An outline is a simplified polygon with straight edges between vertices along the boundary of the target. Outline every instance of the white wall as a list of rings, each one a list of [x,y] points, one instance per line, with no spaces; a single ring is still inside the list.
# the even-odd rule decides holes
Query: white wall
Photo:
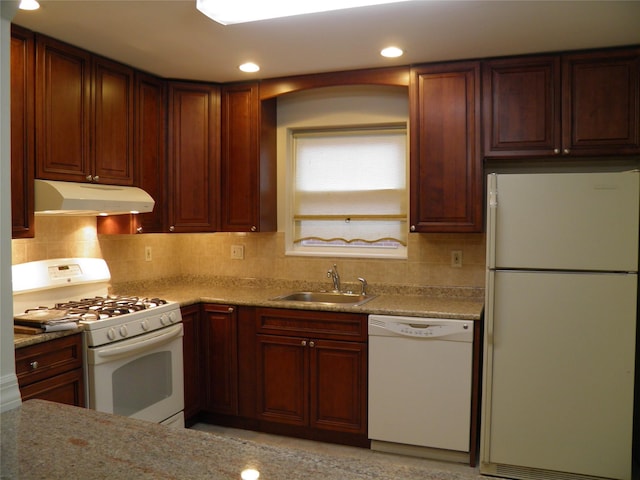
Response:
[[[17,9],[18,2],[2,0],[0,4],[0,412],[12,409],[20,405],[21,401],[15,370],[13,338],[13,315],[11,269],[11,211],[10,174],[11,170],[10,153],[10,23]]]

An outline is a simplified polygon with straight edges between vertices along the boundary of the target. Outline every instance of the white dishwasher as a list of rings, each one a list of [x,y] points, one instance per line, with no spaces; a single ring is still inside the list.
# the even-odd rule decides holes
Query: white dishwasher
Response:
[[[469,457],[472,380],[473,321],[377,315],[370,315],[368,324],[369,340],[369,379],[368,430],[372,449],[445,460],[467,462]]]

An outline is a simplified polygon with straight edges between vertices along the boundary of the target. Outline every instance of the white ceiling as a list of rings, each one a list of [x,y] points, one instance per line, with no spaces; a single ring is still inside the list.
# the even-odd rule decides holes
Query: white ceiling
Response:
[[[415,63],[624,45],[640,44],[640,1],[439,1],[421,0],[225,26],[215,23],[196,10],[194,0],[40,0],[41,9],[33,12],[18,11],[14,23],[163,77],[205,81],[224,82],[312,73],[410,64]],[[390,44],[402,47],[406,53],[399,59],[385,59],[377,52]],[[262,71],[252,74],[241,73],[236,67],[247,60],[261,64]]]

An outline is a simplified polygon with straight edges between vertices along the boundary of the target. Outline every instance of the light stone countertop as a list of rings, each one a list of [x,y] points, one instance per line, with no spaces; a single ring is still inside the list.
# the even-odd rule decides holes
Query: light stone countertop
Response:
[[[260,471],[260,480],[338,480],[474,480],[484,478],[473,471],[468,473],[448,472],[424,465],[407,465],[390,461],[386,454],[375,452],[363,459],[308,452],[301,449],[256,443],[247,440],[187,429],[176,429],[149,422],[41,400],[29,400],[17,408],[0,414],[1,454],[0,477],[4,479],[88,480],[107,479],[130,480],[190,479],[225,480],[240,479],[240,472],[247,468],[254,468]]]
[[[309,304],[298,302],[270,300],[275,297],[294,291],[318,291],[327,286],[323,284],[266,280],[260,279],[240,279],[229,277],[173,277],[150,282],[129,282],[111,286],[109,293],[145,297],[155,297],[177,302],[183,307],[199,303],[216,303],[229,305],[328,311],[355,313],[441,318],[450,318],[475,321],[481,320],[484,302],[483,290],[478,288],[436,287],[370,286],[370,292],[377,297],[360,306]],[[80,331],[78,330],[35,335],[14,334],[14,347],[19,348],[47,341]],[[354,291],[358,291],[359,285],[349,285]]]
[[[150,283],[129,283],[112,286],[112,292],[118,294],[131,294],[157,297],[178,302],[183,306],[199,303],[221,303],[230,305],[331,311],[357,313],[414,316],[471,320],[480,321],[484,303],[483,289],[475,288],[441,287],[429,287],[419,288],[384,286],[372,286],[369,291],[377,297],[360,306],[310,304],[298,302],[271,300],[275,297],[295,291],[318,291],[327,285],[295,282],[274,282],[259,280],[251,280],[216,278],[178,278]],[[359,291],[359,285],[352,285],[353,292]]]

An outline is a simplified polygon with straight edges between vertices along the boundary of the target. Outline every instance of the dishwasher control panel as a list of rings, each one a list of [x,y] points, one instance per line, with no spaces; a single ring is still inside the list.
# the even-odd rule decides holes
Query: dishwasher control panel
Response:
[[[443,319],[415,317],[407,317],[376,315],[369,315],[369,336],[381,335],[383,336],[394,335],[428,339],[429,338],[436,338],[444,340],[472,341],[473,337],[473,322],[465,320]]]

